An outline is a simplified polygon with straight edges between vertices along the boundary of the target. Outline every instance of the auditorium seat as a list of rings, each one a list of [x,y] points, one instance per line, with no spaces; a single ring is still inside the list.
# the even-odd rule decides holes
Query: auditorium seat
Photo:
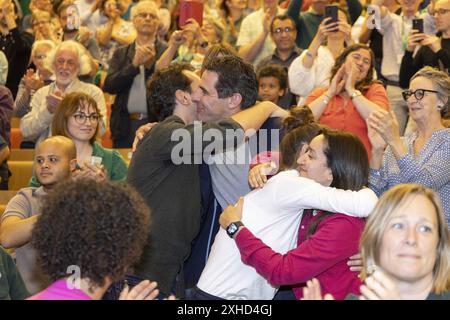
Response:
[[[33,161],[34,151],[34,149],[11,149],[10,155],[9,157],[9,161]]]
[[[19,149],[22,139],[20,128],[11,128],[11,132],[10,137],[11,148],[15,149]]]
[[[27,187],[33,172],[33,161],[8,161],[9,170],[11,171],[12,175],[9,180],[9,190],[18,190],[24,187]]]

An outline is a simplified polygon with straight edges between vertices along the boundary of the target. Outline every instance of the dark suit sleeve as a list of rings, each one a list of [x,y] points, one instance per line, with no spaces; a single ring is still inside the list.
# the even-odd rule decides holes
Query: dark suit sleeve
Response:
[[[442,62],[444,66],[447,70],[447,73],[450,68],[450,56],[449,52],[443,49],[442,49],[437,52],[436,53],[437,58]]]
[[[362,6],[359,0],[347,0],[348,12],[350,16],[352,26],[354,24],[361,14],[362,10]]]
[[[424,47],[422,47],[413,58],[413,52],[405,51],[400,68],[399,83],[401,88],[408,88],[410,80],[417,71],[421,69],[424,65],[423,55],[426,54]]]
[[[129,46],[117,49],[114,53],[109,63],[110,67],[107,75],[103,89],[106,92],[114,94],[120,93],[130,89],[132,84],[135,77],[139,72],[139,68],[134,66],[127,56]]]

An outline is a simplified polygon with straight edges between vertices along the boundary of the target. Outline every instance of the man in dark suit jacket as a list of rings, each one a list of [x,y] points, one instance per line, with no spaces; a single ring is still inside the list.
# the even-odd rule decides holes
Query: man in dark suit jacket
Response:
[[[146,91],[146,82],[154,72],[156,60],[160,57],[167,47],[167,44],[159,41],[156,36],[156,32],[159,24],[157,13],[157,8],[152,1],[145,0],[138,3],[132,10],[131,17],[137,32],[137,38],[132,44],[118,48],[115,52],[109,64],[110,68],[106,78],[103,90],[106,92],[117,95],[111,111],[110,128],[114,148],[131,148],[135,133],[138,127],[148,122],[152,122],[157,121],[156,116],[152,110],[151,106],[147,106]]]

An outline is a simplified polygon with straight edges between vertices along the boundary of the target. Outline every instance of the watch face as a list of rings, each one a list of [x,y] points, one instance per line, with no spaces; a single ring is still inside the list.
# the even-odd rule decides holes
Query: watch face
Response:
[[[228,234],[232,235],[237,231],[238,227],[233,223],[229,225],[227,231]]]

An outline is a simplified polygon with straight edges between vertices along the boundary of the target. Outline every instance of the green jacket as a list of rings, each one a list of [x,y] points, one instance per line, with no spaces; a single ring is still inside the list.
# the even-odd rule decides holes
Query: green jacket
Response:
[[[28,292],[20,274],[13,260],[9,254],[0,246],[0,300],[23,300],[30,296],[29,292]]]

